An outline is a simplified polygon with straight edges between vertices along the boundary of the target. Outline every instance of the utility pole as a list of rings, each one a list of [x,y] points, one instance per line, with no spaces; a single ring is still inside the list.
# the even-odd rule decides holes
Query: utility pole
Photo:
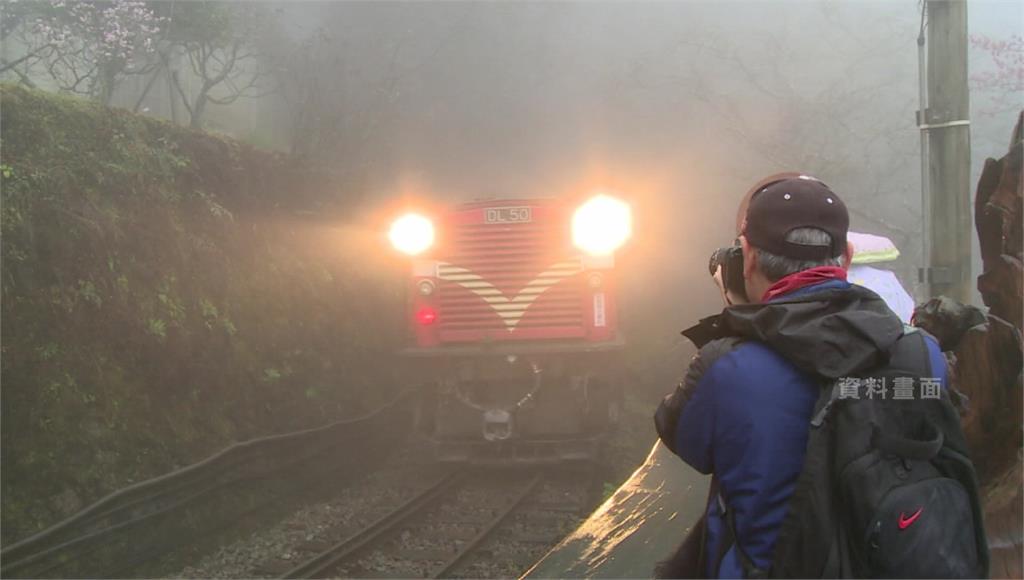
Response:
[[[968,304],[971,298],[971,248],[972,240],[970,164],[969,101],[967,81],[967,0],[925,0],[927,40],[926,87],[926,101],[918,117],[926,166],[922,167],[926,264],[921,277],[927,288],[928,297],[944,295]]]

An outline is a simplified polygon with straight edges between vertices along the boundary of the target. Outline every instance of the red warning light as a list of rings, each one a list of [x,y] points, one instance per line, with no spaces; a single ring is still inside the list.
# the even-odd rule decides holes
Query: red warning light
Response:
[[[434,323],[437,318],[437,313],[433,308],[425,307],[416,312],[416,319],[419,324],[424,325],[429,325]]]

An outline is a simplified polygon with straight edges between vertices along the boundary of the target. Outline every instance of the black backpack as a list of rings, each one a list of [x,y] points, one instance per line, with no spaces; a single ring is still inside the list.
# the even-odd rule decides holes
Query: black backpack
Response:
[[[975,471],[969,459],[959,418],[947,392],[934,381],[924,334],[910,327],[897,342],[887,366],[865,376],[841,379],[824,388],[812,416],[806,458],[777,540],[772,570],[756,569],[739,544],[736,549],[748,577],[790,577],[801,578],[856,577],[942,578],[953,577],[988,577],[989,560]],[[735,538],[734,516],[724,505],[727,527],[726,543]]]

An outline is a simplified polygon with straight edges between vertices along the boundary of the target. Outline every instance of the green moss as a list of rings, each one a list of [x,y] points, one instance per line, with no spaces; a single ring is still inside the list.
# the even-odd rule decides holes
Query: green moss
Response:
[[[116,489],[206,457],[234,441],[305,427],[340,417],[362,393],[381,398],[375,376],[394,347],[399,324],[381,325],[380,312],[400,312],[398,294],[380,291],[356,259],[346,261],[322,228],[298,226],[287,216],[340,185],[325,186],[322,178],[280,156],[218,137],[76,99],[0,84],[0,201],[2,310],[0,420],[3,466],[0,474],[3,542],[16,541]],[[358,343],[359,356],[345,354]]]

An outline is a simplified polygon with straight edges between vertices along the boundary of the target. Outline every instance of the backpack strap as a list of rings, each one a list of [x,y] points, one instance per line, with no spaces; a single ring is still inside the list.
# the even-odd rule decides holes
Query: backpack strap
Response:
[[[821,578],[842,578],[843,561],[846,560],[839,547],[845,545],[846,535],[843,525],[837,525],[836,530],[836,536],[832,542],[821,573]],[[836,400],[840,398],[840,392],[839,380],[831,381],[831,392],[826,382],[822,395],[816,404],[816,412],[812,419],[810,428],[812,432],[820,428],[824,422]],[[833,505],[833,512],[839,514],[839,510]],[[824,393],[829,392],[827,400]]]
[[[735,542],[735,535],[730,527],[726,525],[726,529],[722,530],[722,536],[719,542],[717,552],[715,556],[714,563],[710,576],[717,577],[720,575],[720,567],[728,551]],[[721,498],[717,477],[713,477],[711,489],[713,493],[711,497],[717,504],[724,517],[725,512],[724,503]]]
[[[756,566],[753,561],[738,541],[738,534],[736,530],[734,510],[729,509],[720,493],[718,496],[719,505],[723,513],[727,534],[722,544],[724,546],[730,543],[735,546],[744,574],[744,578],[755,579],[768,578],[768,570],[762,569]],[[725,554],[720,550],[719,566]]]
[[[712,475],[712,480],[709,486],[708,498],[705,502],[705,508],[702,517],[704,520],[700,533],[698,558],[697,563],[699,573],[696,577],[700,578],[707,575],[707,566],[708,562],[707,549],[708,532],[707,523],[708,514],[707,510],[712,497],[717,493],[717,484],[716,477]]]
[[[823,391],[828,392],[830,388],[830,393],[828,397],[820,396],[815,406],[815,412],[811,421],[811,428],[819,428],[823,423],[835,401],[839,399],[841,391],[838,380],[831,382],[831,389],[828,382],[824,383]]]
[[[910,363],[910,368],[921,370],[921,376],[934,376],[934,370],[932,367],[930,354],[924,332],[920,329],[916,327],[904,324],[904,331],[901,339],[912,335],[916,335],[919,347],[906,351]]]
[[[738,534],[736,528],[734,511],[729,508],[725,501],[718,484],[717,477],[712,480],[712,490],[719,507],[725,527],[715,560],[714,575],[718,575],[720,567],[730,548],[735,547],[743,570],[744,578],[757,579],[768,578],[769,574],[768,570],[757,567],[738,541]]]

